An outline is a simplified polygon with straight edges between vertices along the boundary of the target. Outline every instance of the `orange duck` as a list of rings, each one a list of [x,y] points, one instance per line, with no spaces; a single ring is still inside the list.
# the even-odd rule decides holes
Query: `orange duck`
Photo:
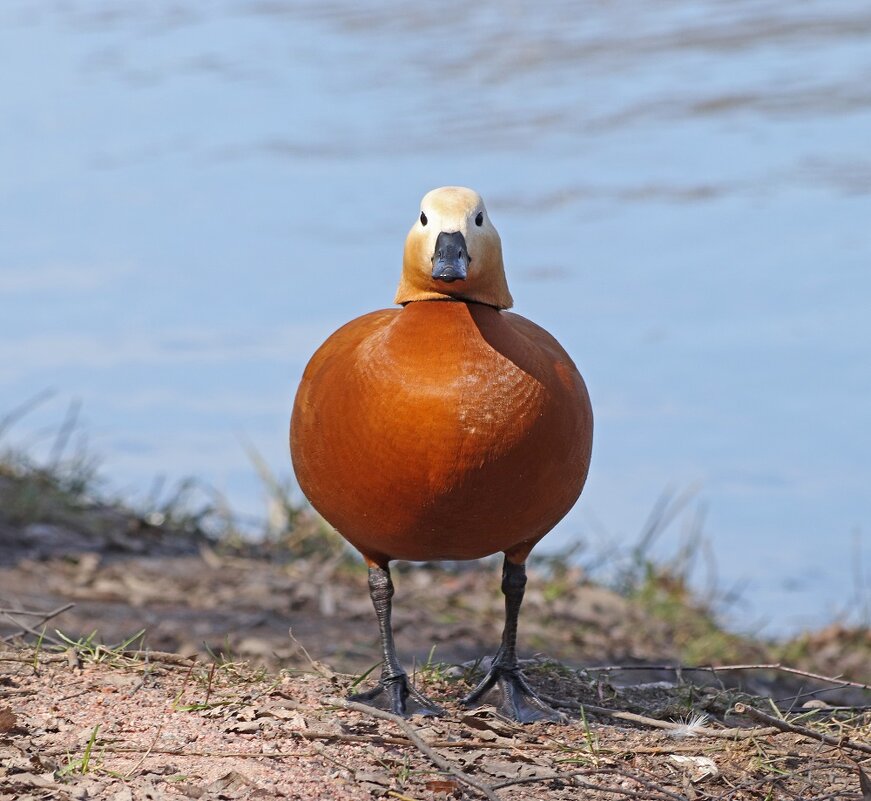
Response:
[[[394,713],[440,714],[442,709],[413,688],[396,655],[390,620],[393,591],[389,561],[470,560],[504,552],[503,583],[506,613],[502,643],[484,679],[462,703],[471,707],[495,687],[502,712],[519,721],[556,720],[561,716],[538,698],[519,669],[516,652],[517,620],[526,582],[525,562],[533,546],[568,512],[580,495],[588,471],[592,437],[592,413],[585,384],[571,358],[547,331],[519,315],[503,311],[512,305],[503,267],[501,241],[478,194],[463,187],[444,187],[427,193],[405,243],[402,275],[395,300],[403,308],[376,311],[353,320],[330,336],[308,363],[296,396],[290,432],[293,465],[301,488],[314,507],[363,555],[369,567],[369,589],[380,627],[384,667],[377,687],[352,699],[390,708]]]

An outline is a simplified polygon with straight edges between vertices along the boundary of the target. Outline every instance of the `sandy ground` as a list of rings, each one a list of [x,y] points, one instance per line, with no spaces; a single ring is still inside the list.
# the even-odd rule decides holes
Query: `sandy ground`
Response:
[[[551,663],[526,668],[536,686],[550,695],[616,710],[639,710],[639,723],[616,720],[598,712],[572,713],[567,723],[519,725],[500,718],[491,706],[467,713],[455,701],[468,686],[460,670],[429,669],[416,674],[417,684],[448,708],[447,718],[417,718],[402,724],[340,705],[355,677],[333,673],[323,666],[277,674],[233,664],[197,663],[160,654],[125,657],[103,651],[80,662],[71,653],[51,655],[28,650],[0,654],[0,799],[106,799],[110,801],[176,799],[367,799],[371,798],[628,799],[863,799],[859,764],[871,762],[871,720],[852,712],[850,725],[834,723],[832,713],[803,721],[817,731],[851,739],[833,747],[799,735],[770,730],[735,712],[737,702],[768,704],[718,688],[658,683],[623,689]],[[678,723],[700,712],[708,716],[699,729]],[[429,755],[409,741],[409,730],[432,749]]]

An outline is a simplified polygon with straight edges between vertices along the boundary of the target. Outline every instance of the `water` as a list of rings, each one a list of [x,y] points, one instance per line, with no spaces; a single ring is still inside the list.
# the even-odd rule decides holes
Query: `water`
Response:
[[[663,488],[698,487],[721,584],[747,583],[733,622],[778,633],[852,614],[871,574],[871,436],[867,412],[871,383],[871,6],[844,0],[790,4],[763,2],[459,3],[337,2],[21,2],[0,7],[0,410],[10,408],[48,385],[60,396],[20,422],[7,440],[46,449],[69,397],[83,399],[86,429],[111,484],[140,498],[156,474],[203,476],[244,510],[261,511],[263,495],[243,448],[254,445],[278,472],[287,475],[286,426],[294,388],[308,355],[339,323],[392,302],[406,232],[426,189],[455,182],[480,190],[501,233],[516,310],[550,329],[574,357],[588,381],[597,417],[593,468],[582,502],[546,542],[560,547],[581,534],[597,544],[632,542]],[[674,552],[681,532],[676,524],[659,543],[662,553]]]

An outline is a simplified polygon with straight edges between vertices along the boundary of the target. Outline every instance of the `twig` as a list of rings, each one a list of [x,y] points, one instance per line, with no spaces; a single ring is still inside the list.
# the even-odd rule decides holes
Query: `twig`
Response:
[[[408,737],[395,737],[378,734],[372,735],[356,735],[315,730],[313,731],[293,731],[288,733],[292,736],[307,740],[335,740],[340,742],[359,743],[370,745],[378,745],[382,744],[406,746],[415,745]],[[452,740],[436,740],[426,743],[431,748],[488,749],[500,750],[505,748],[505,744],[473,739],[460,741]],[[564,751],[563,747],[534,743],[530,743],[523,746],[542,751]]]
[[[751,706],[741,703],[736,703],[734,709],[737,714],[745,715],[759,722],[765,723],[783,732],[794,733],[840,748],[847,748],[871,754],[871,746],[853,741],[846,737],[838,738],[817,732],[803,726],[796,725],[769,715]]]
[[[803,691],[797,694],[780,698],[773,699],[776,704],[786,703],[787,701],[791,702],[791,708],[787,711],[791,711],[795,704],[800,700],[806,697],[813,698],[825,693],[837,692],[844,689],[850,685],[842,683],[837,685],[808,691]]]
[[[403,737],[394,737],[377,734],[373,735],[355,735],[314,730],[316,731],[294,731],[289,733],[293,736],[308,740],[332,740],[351,743],[382,744],[406,746],[413,745],[412,741]],[[442,749],[477,750],[502,750],[510,746],[503,743],[473,739],[461,740],[435,740],[427,742],[430,747]],[[624,755],[629,749],[633,753],[668,754],[685,751],[694,753],[700,750],[699,745],[687,746],[672,745],[667,748],[610,748],[600,747],[598,753],[605,755]],[[567,752],[567,746],[560,744],[552,744],[532,742],[524,742],[516,748],[523,750],[532,750],[546,752]],[[743,730],[757,732],[763,731],[755,728]]]
[[[439,755],[420,737],[415,728],[400,716],[356,702],[343,700],[339,703],[342,707],[394,723],[401,729],[417,748],[423,754],[434,764],[443,771],[452,775],[460,781],[477,790],[490,801],[500,801],[491,786],[471,776],[449,761]]]
[[[204,703],[205,706],[208,706],[212,690],[214,675],[217,667],[217,663],[213,662],[212,663],[209,670],[208,681]]]
[[[27,633],[57,645],[63,644],[60,640],[50,635],[39,632],[37,627],[75,606],[73,602],[64,605],[46,613],[25,612],[24,610],[0,609],[0,615],[8,620],[14,625],[19,627],[19,631],[0,638],[4,641],[8,641],[22,634]],[[26,625],[12,615],[27,615],[41,618],[32,625]]]
[[[644,787],[675,801],[686,801],[686,796],[672,793],[656,783],[642,778],[628,772],[615,768],[598,767],[594,768],[581,769],[545,776],[533,776],[508,779],[493,786],[498,789],[515,785],[554,780],[576,779],[582,776],[593,776],[612,775],[630,779]],[[586,789],[596,790],[603,792],[620,794],[628,798],[648,800],[652,796],[621,788],[604,786],[580,781],[579,784]]]
[[[496,785],[497,787],[502,788],[511,784],[518,784],[557,779],[573,780],[573,786],[581,788],[621,796],[628,799],[636,799],[640,801],[652,801],[656,798],[662,798],[663,796],[654,796],[647,793],[643,793],[618,787],[606,786],[585,781],[577,777],[579,772],[573,771],[558,775],[543,777],[527,777]],[[667,798],[672,798],[678,801],[686,801],[686,797],[668,794]]]
[[[181,655],[168,652],[149,650],[129,650],[122,652],[122,655],[134,659],[144,659],[148,661],[188,668],[194,666],[197,661],[195,657],[186,657]]]
[[[49,613],[19,609],[0,607],[0,614],[11,614],[38,617],[43,617],[46,615],[53,616],[74,606],[74,603],[69,603],[57,611]]]
[[[293,634],[292,627],[288,627],[288,636],[294,645],[299,648],[308,661],[312,668],[317,672],[319,672],[319,665],[311,656],[305,647]]]
[[[335,732],[311,730],[288,731],[289,736],[308,741],[333,741],[367,745],[381,745],[414,746],[410,738],[377,734],[369,735],[358,735]],[[435,740],[426,742],[432,748],[466,750],[504,750],[507,744],[475,739],[462,740]],[[684,751],[695,753],[701,749],[698,745],[690,746],[673,745],[666,748],[631,747],[631,753],[660,754],[680,753]],[[564,745],[553,745],[544,743],[524,742],[521,749],[545,752],[565,752],[568,748]],[[600,748],[599,753],[605,755],[619,755],[627,752],[627,748]],[[180,756],[204,756],[198,753],[183,751],[159,751],[153,748],[152,753],[163,753]],[[141,753],[143,749],[135,748],[115,749],[120,752]],[[273,756],[273,753],[251,753],[250,756]],[[65,749],[56,753],[66,753]],[[760,729],[751,729],[756,733]],[[54,755],[53,751],[46,754]]]
[[[0,662],[17,662],[31,664],[33,663],[33,656],[24,656],[21,652],[13,651],[0,652]],[[46,663],[67,662],[69,657],[65,654],[58,654],[40,653],[39,660],[40,663]]]
[[[303,756],[312,756],[319,755],[317,751],[307,752],[272,752],[192,751],[181,749],[171,749],[124,747],[117,747],[107,746],[102,748],[100,752],[120,754],[141,754],[166,755],[180,757],[238,758],[297,758]],[[47,756],[55,756],[68,753],[68,749],[57,749],[43,752]]]
[[[185,668],[189,668],[197,664],[195,659],[167,652],[145,650],[121,651],[118,656],[126,657],[132,660],[140,660]],[[34,656],[28,656],[19,651],[0,651],[0,662],[11,662],[32,663]],[[69,658],[66,653],[62,654],[43,653],[39,657],[39,663],[47,663],[66,662]]]
[[[785,666],[779,663],[761,663],[757,664],[709,665],[686,666],[669,664],[643,665],[600,665],[581,668],[585,671],[597,672],[641,671],[645,670],[658,671],[666,670],[674,672],[720,672],[746,670],[773,670],[801,676],[832,684],[842,684],[846,686],[867,690],[871,690],[871,685],[841,678],[828,676]]]
[[[584,703],[563,700],[549,696],[545,694],[540,694],[541,699],[552,705],[577,710],[583,709],[590,712],[636,723],[650,727],[668,730],[678,730],[687,728],[687,724],[656,719],[625,711],[613,710]],[[692,726],[692,732],[699,735],[737,740],[772,734],[777,730],[770,728],[730,728],[718,729],[700,726]]]

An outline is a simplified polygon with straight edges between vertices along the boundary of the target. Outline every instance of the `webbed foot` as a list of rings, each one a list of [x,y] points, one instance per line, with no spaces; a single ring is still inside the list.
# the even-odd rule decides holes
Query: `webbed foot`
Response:
[[[349,695],[348,700],[388,711],[403,717],[408,717],[412,715],[435,716],[442,716],[446,714],[444,709],[421,693],[409,682],[407,674],[402,673],[388,678],[382,678],[373,689],[360,693]]]
[[[495,705],[501,714],[510,719],[523,723],[539,721],[562,723],[567,720],[566,716],[542,701],[531,687],[519,667],[508,667],[493,663],[484,678],[471,693],[461,700],[461,704],[466,707],[473,707],[478,705],[483,697],[495,689],[497,696]]]

